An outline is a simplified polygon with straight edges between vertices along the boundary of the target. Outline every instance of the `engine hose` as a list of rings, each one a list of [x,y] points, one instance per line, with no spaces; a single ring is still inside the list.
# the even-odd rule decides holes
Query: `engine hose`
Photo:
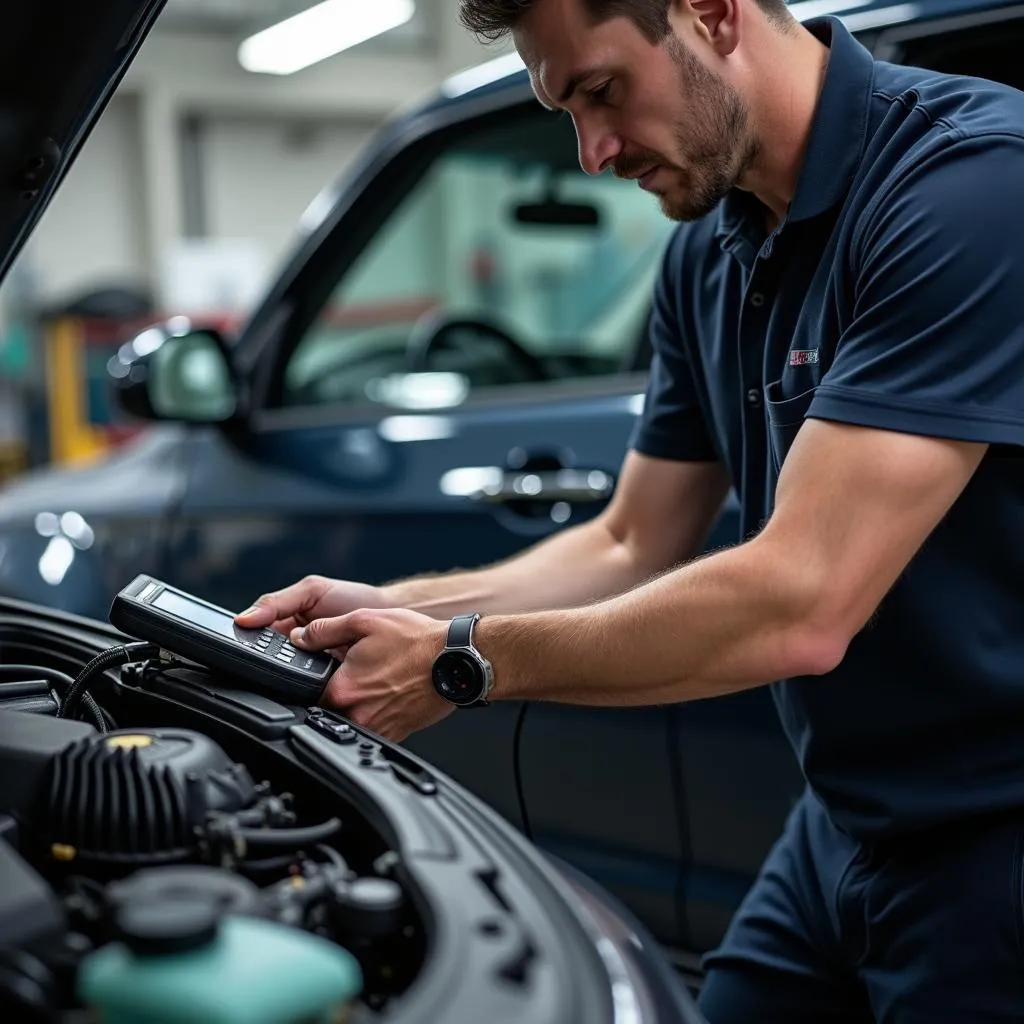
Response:
[[[337,818],[332,818],[318,825],[302,828],[280,828],[252,829],[244,828],[233,831],[233,835],[245,842],[247,846],[253,848],[289,845],[298,847],[321,843],[338,831],[341,827],[341,821]]]
[[[326,844],[317,844],[316,851],[326,858],[332,865],[347,874],[349,871],[349,866],[340,853],[332,847]]]
[[[4,683],[36,680],[53,685],[58,717],[66,694],[70,693],[74,683],[71,677],[57,669],[24,664],[0,665],[0,698],[4,697]],[[93,698],[86,693],[81,699],[98,731],[108,732],[114,721],[103,712]]]
[[[72,678],[63,672],[56,669],[25,664],[0,665],[0,696],[3,695],[3,684],[8,681],[17,682],[28,680],[44,680],[58,685],[61,692],[66,692],[73,684]]]
[[[70,717],[95,677],[111,667],[137,660],[158,657],[160,648],[156,645],[146,642],[134,642],[105,650],[90,661],[78,674],[64,698],[56,716],[62,718]]]
[[[238,865],[241,870],[255,872],[279,871],[294,865],[296,858],[292,853],[256,860],[241,860]]]

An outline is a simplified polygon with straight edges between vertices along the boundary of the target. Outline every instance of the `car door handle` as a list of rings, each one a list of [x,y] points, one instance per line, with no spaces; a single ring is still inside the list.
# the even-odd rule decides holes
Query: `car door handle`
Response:
[[[526,501],[581,503],[604,501],[609,498],[614,488],[614,478],[603,470],[568,469],[546,471],[519,471],[502,473],[499,477],[488,481],[468,496],[483,503],[498,504]]]

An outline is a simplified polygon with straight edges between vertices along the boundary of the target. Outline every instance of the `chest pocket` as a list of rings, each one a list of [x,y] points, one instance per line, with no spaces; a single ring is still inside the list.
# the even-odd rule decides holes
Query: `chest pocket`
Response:
[[[782,397],[781,382],[777,380],[766,388],[766,407],[771,453],[776,473],[779,472],[798,431],[803,424],[805,415],[817,390],[816,386],[808,389],[793,397],[787,398]]]

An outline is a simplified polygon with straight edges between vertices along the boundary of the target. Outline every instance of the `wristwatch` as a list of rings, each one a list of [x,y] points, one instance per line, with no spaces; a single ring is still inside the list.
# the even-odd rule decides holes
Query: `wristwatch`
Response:
[[[461,708],[487,707],[489,695],[493,686],[493,670],[491,664],[473,645],[473,631],[476,623],[481,618],[480,614],[467,614],[453,617],[448,629],[446,645],[433,662],[432,677],[434,688],[443,699]]]

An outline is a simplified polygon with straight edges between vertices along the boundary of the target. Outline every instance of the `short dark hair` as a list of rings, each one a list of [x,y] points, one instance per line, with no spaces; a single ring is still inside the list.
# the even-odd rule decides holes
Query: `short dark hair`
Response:
[[[460,20],[465,27],[483,39],[494,41],[508,35],[537,0],[460,0]],[[595,22],[602,22],[618,16],[628,17],[651,42],[660,42],[669,33],[668,10],[669,0],[580,0]],[[780,28],[790,28],[794,19],[787,6],[787,0],[754,0],[772,24]]]

